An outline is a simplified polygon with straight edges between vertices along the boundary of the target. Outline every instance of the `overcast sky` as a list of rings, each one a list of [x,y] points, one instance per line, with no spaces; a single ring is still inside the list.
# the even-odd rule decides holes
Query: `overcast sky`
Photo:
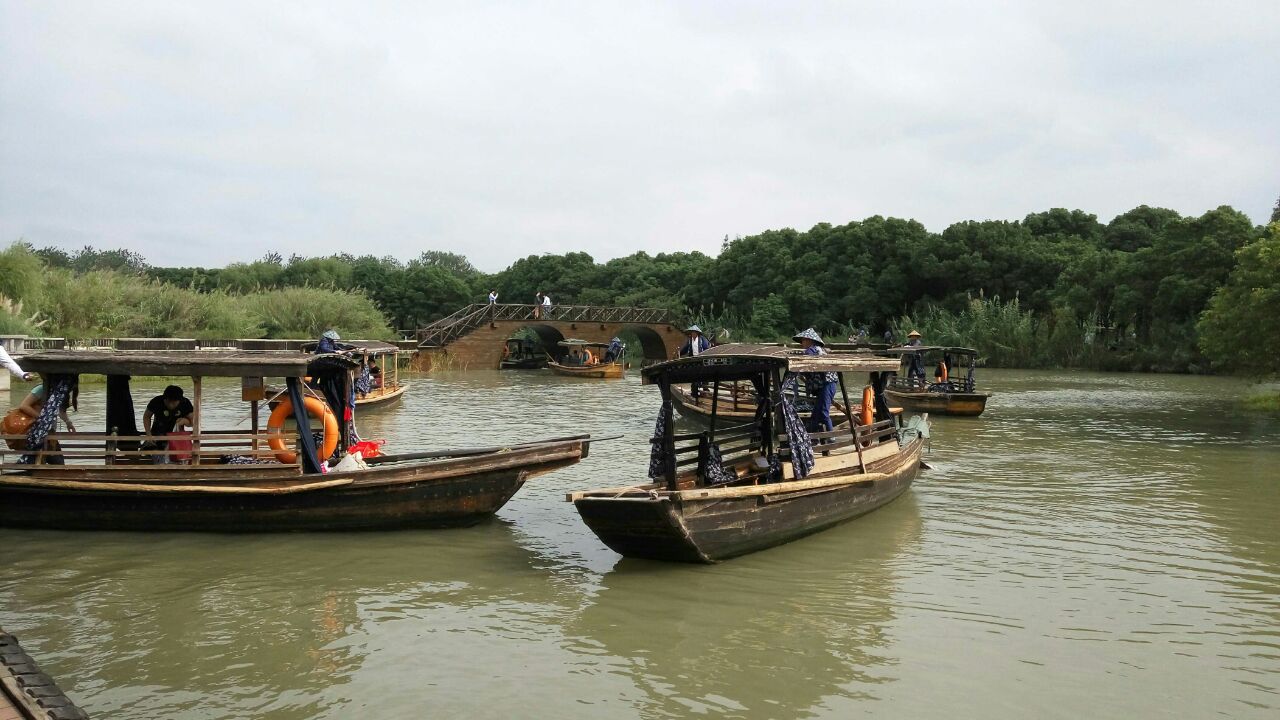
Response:
[[[718,250],[722,237],[886,215],[916,218],[935,231],[963,219],[1012,219],[1053,207],[1081,208],[1104,220],[1144,202],[1195,215],[1226,203],[1264,223],[1280,191],[1280,2],[796,2],[402,2],[61,2],[0,0],[0,242],[137,249],[154,264],[212,266],[281,253],[368,252],[408,259],[429,248],[463,253],[489,272],[531,253],[587,251],[600,260],[640,251]]]

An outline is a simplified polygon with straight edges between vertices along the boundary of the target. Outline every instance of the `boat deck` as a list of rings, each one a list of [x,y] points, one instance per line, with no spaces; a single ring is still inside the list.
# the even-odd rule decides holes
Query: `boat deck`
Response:
[[[0,627],[0,720],[76,720],[90,717],[74,704],[48,675],[41,672],[33,659],[24,652],[16,637],[6,633]]]

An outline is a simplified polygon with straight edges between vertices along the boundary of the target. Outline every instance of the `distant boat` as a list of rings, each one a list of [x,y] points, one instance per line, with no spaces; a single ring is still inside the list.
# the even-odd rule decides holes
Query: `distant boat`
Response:
[[[604,362],[603,357],[610,344],[573,339],[561,341],[557,344],[570,350],[560,357],[560,362],[548,361],[547,366],[553,373],[565,376],[592,379],[619,379],[624,377],[625,365],[621,357],[624,353],[619,351],[619,357],[611,362]],[[586,356],[582,364],[572,364],[570,360],[573,350],[577,350],[579,354]]]
[[[512,337],[506,340],[500,365],[500,369],[540,369],[547,366],[547,356],[542,350],[540,345],[530,340],[523,338]]]
[[[568,494],[584,521],[606,545],[624,556],[684,562],[715,562],[789,542],[875,510],[901,495],[910,485],[920,466],[927,419],[913,419],[911,428],[903,428],[884,401],[883,384],[898,366],[897,360],[864,352],[832,352],[823,356],[803,355],[799,350],[776,346],[732,344],[717,346],[697,356],[668,361],[642,370],[643,382],[659,386],[663,399],[661,433],[652,439],[656,477],[615,487]],[[839,371],[844,408],[851,408],[842,373],[869,372],[871,404],[858,417],[845,410],[846,427],[826,433],[789,433],[785,419],[793,402],[784,391],[789,373]],[[761,387],[760,421],[722,425],[718,402],[707,432],[677,434],[670,419],[674,406],[672,388],[680,383],[705,382],[714,394],[722,383],[745,381]],[[812,467],[804,471],[805,448],[812,442]],[[794,450],[800,454],[801,470],[791,461]]]
[[[969,348],[934,346],[906,346],[889,350],[901,357],[900,373],[887,385],[886,394],[891,401],[911,411],[956,416],[978,416],[983,413],[990,394],[977,392],[974,376],[977,351]],[[934,374],[934,382],[929,382],[926,375],[931,369]]]
[[[390,405],[402,397],[410,387],[409,383],[400,381],[398,360],[400,349],[393,344],[377,341],[354,340],[341,342],[353,349],[344,351],[345,354],[377,368],[380,372],[373,374],[373,387],[366,393],[356,392],[356,408],[375,409]],[[267,386],[267,397],[277,398],[270,403],[273,408],[278,404],[278,399],[283,396],[284,389],[277,386]],[[313,354],[316,347],[315,342],[302,345],[302,351],[309,356]],[[389,363],[391,372],[386,369]]]

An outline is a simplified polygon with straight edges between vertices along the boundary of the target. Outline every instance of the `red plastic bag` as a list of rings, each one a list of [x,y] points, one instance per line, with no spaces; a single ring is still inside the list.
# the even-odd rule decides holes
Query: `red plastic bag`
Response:
[[[188,460],[191,456],[192,443],[190,439],[178,439],[181,438],[187,438],[191,435],[191,431],[175,431],[167,434],[167,449],[171,451],[185,451],[185,454],[181,453],[177,453],[169,455],[170,462],[176,462]]]
[[[377,457],[381,454],[380,447],[386,443],[385,439],[375,441],[362,441],[349,446],[348,453],[351,454],[358,452],[365,458]]]

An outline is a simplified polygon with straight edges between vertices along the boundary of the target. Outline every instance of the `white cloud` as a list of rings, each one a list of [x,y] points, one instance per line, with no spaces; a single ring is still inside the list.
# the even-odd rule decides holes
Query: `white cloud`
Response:
[[[411,256],[426,248],[461,252],[491,271],[529,253],[586,250],[602,260],[638,250],[718,250],[720,237],[884,214],[915,217],[934,229],[969,218],[1013,218],[1057,205],[1110,216],[1145,202],[1196,214],[1229,203],[1261,220],[1278,192],[1280,4],[1246,3],[667,3],[264,4],[84,3],[0,3],[0,239],[137,249],[158,264],[212,264],[259,257],[268,250],[314,254],[348,251]]]

